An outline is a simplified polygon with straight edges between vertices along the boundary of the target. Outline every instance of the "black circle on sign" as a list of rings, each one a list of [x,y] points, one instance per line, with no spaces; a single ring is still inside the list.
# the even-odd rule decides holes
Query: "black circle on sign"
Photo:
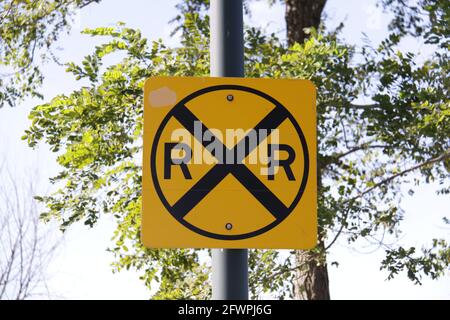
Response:
[[[197,91],[185,97],[170,110],[161,123],[155,135],[152,146],[151,155],[151,173],[156,192],[167,210],[177,221],[192,231],[201,235],[212,238],[222,240],[238,240],[250,238],[266,232],[270,230],[279,224],[289,215],[299,202],[304,192],[308,178],[309,172],[309,154],[306,140],[300,126],[290,112],[280,103],[275,99],[269,95],[256,89],[244,86],[236,85],[217,85],[215,86],[207,87]],[[156,167],[156,157],[159,140],[164,129],[168,122],[180,109],[184,107],[187,102],[201,95],[211,92],[221,90],[235,90],[248,92],[259,96],[275,105],[275,108],[281,108],[287,114],[287,118],[291,121],[300,139],[302,147],[304,159],[304,167],[302,180],[297,194],[291,205],[287,209],[287,214],[283,217],[278,219],[264,227],[254,231],[244,234],[230,235],[218,234],[201,229],[189,223],[183,218],[179,218],[165,197],[163,192],[159,183]]]

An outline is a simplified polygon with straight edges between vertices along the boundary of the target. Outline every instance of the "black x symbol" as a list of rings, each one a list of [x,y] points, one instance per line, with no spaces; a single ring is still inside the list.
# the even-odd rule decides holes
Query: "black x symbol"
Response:
[[[271,112],[258,123],[254,129],[258,137],[257,144],[243,148],[249,135],[248,134],[241,140],[236,145],[232,150],[222,145],[225,151],[234,154],[238,154],[237,161],[233,164],[225,164],[221,163],[217,164],[209,171],[186,193],[173,205],[173,215],[179,220],[184,218],[205,196],[225,178],[228,174],[232,174],[277,220],[283,219],[289,214],[289,210],[242,162],[262,141],[288,117],[288,113],[286,109],[276,106]],[[174,117],[195,137],[198,138],[194,133],[194,124],[198,121],[197,123],[202,123],[202,136],[207,131],[212,132],[184,105],[179,105],[174,113]],[[208,144],[202,140],[199,140],[205,148]],[[236,150],[246,150],[240,155]],[[215,141],[220,142],[214,135]]]

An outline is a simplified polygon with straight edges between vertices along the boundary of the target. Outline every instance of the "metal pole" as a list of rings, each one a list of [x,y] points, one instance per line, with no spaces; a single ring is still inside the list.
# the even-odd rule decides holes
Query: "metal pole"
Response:
[[[243,4],[242,0],[211,0],[210,7],[210,43],[211,65],[210,70],[211,76],[224,77],[244,77],[244,55],[243,32]],[[248,300],[248,254],[247,249],[212,249],[212,298],[215,300]]]

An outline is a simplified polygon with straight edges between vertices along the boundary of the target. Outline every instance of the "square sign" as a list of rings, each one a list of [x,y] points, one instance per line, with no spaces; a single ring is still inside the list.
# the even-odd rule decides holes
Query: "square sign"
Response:
[[[145,84],[144,93],[143,179],[142,238],[144,245],[151,248],[279,248],[306,249],[313,248],[317,241],[316,131],[315,87],[310,81],[237,78],[198,78],[159,77],[148,79]]]

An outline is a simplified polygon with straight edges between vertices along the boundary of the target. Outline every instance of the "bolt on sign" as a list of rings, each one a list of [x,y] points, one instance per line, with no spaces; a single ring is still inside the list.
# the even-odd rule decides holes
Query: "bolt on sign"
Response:
[[[155,248],[287,248],[309,249],[315,246],[317,239],[316,126],[315,87],[309,80],[286,80],[231,78],[198,78],[158,77],[147,79],[144,89],[143,186],[142,240],[145,246]]]

